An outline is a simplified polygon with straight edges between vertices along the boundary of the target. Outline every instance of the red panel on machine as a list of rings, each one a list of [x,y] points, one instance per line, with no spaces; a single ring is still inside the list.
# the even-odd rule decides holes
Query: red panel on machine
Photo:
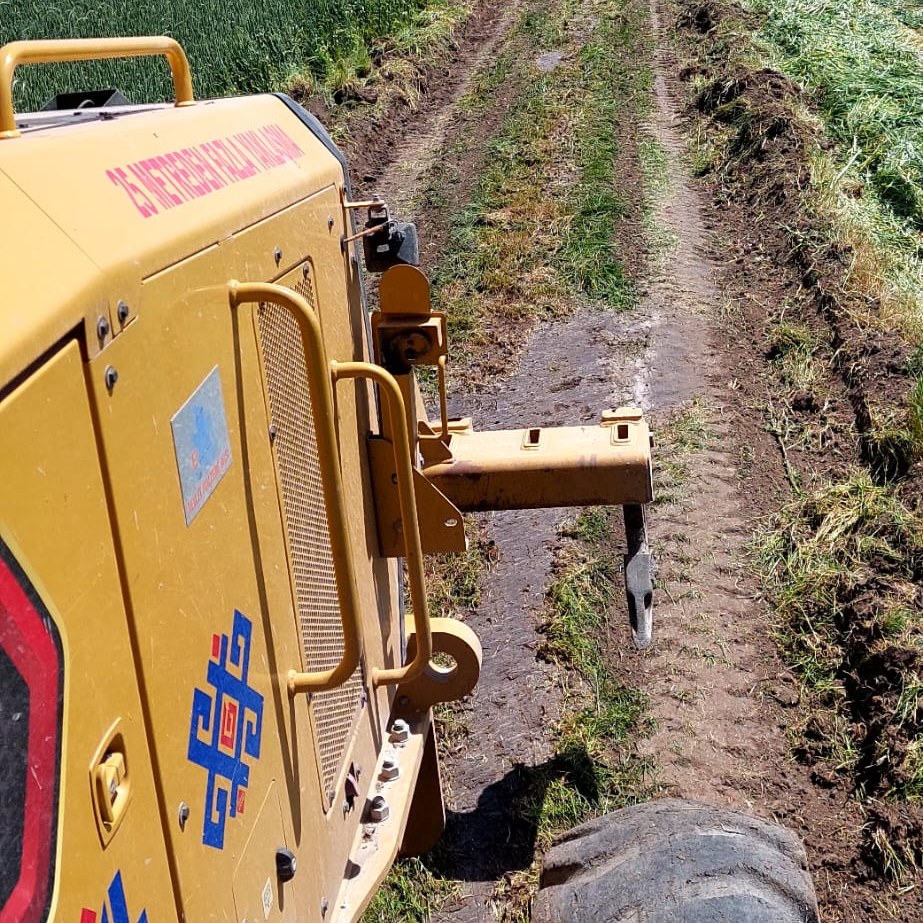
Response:
[[[52,883],[61,702],[61,657],[58,633],[29,583],[4,544],[0,542],[0,778],[8,795],[0,819],[0,852],[4,856],[0,876],[0,923],[37,923],[45,917]]]

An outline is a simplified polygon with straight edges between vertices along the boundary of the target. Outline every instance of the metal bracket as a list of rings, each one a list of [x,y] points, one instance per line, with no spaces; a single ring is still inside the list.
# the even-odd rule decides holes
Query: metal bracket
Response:
[[[650,647],[652,636],[653,564],[647,539],[644,512],[644,507],[638,504],[627,504],[623,506],[627,544],[627,552],[624,558],[625,580],[630,623],[635,646],[639,649]]]
[[[386,443],[393,448],[395,479],[401,522],[405,524],[403,535],[405,546],[405,557],[417,644],[414,654],[405,665],[391,668],[372,668],[372,681],[375,686],[400,684],[411,680],[423,673],[432,655],[430,626],[414,480],[416,470],[413,463],[411,441],[407,426],[403,398],[399,383],[381,367],[361,362],[340,362],[330,362],[330,372],[334,382],[346,379],[367,379],[377,383],[379,395],[386,410],[393,442]]]
[[[362,239],[367,271],[374,273],[381,273],[394,266],[403,264],[415,266],[419,264],[419,246],[416,225],[392,219],[387,204],[375,195],[371,200],[355,202],[344,201],[343,206],[345,210],[367,208],[368,215],[364,230],[344,237],[342,241],[344,247],[355,240]]]
[[[367,442],[372,479],[380,550],[384,557],[402,557],[406,555],[403,524],[399,503],[393,446],[389,440],[378,436],[370,436]],[[462,516],[457,508],[415,468],[413,482],[418,514],[421,545],[425,553],[464,552],[467,546]]]
[[[403,707],[413,711],[425,711],[440,702],[456,701],[473,691],[478,681],[482,663],[482,648],[476,634],[465,624],[455,619],[435,617],[430,619],[433,653],[447,655],[453,662],[452,666],[441,666],[431,660],[422,673],[409,682],[401,684],[398,690],[398,700],[404,703]],[[408,633],[408,656],[412,656],[416,646],[416,633],[411,629]]]
[[[451,458],[424,464],[423,473],[461,511],[540,508],[570,506],[644,504],[652,500],[650,434],[641,412],[629,407],[605,413],[601,425],[573,427],[539,427],[481,432],[451,427],[447,446]]]

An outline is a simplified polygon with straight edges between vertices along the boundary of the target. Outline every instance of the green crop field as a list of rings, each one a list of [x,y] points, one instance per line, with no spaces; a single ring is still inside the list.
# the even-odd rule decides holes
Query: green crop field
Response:
[[[906,305],[908,326],[915,334],[923,330],[923,254],[919,245],[923,226],[923,34],[923,3],[905,0],[752,0],[749,6],[764,17],[758,37],[773,64],[811,92],[829,136],[839,144],[834,182],[839,188],[838,208],[857,226],[862,227],[880,253],[885,285]]]
[[[192,67],[196,96],[211,97],[246,92],[282,89],[299,79],[322,80],[344,59],[407,20],[425,4],[425,0],[268,0],[256,4],[243,0],[123,0],[0,0],[0,44],[19,39],[164,34],[176,38],[185,48]],[[15,101],[19,110],[36,109],[58,92],[77,89],[119,87],[132,101],[143,102],[167,99],[171,92],[167,64],[151,60],[25,67],[16,71]]]

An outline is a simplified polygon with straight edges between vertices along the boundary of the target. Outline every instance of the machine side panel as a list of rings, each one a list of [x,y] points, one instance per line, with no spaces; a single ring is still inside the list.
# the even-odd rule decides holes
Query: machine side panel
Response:
[[[124,329],[116,306],[123,301],[135,316],[143,280],[248,228],[316,189],[319,175],[327,182],[342,182],[342,167],[312,131],[276,96],[256,96],[247,98],[204,101],[182,108],[170,107],[117,115],[110,120],[62,126],[13,139],[0,146],[0,190],[6,203],[4,247],[0,255],[0,277],[13,292],[35,286],[39,312],[65,317],[68,330],[84,319],[87,325],[86,347],[91,357],[108,344],[110,335],[96,338],[98,316],[105,316],[115,337]],[[16,317],[0,317],[0,331]],[[74,296],[84,291],[74,318]],[[77,254],[83,254],[81,265],[71,268]],[[0,351],[0,381],[6,376]],[[30,321],[29,331],[40,332]]]
[[[0,722],[30,722],[42,708],[47,734],[60,734],[57,777],[48,778],[31,745],[27,771],[57,793],[56,821],[50,830],[32,812],[27,794],[25,832],[53,851],[23,851],[42,862],[30,872],[37,881],[55,866],[47,918],[44,901],[4,910],[4,919],[72,921],[134,923],[146,913],[154,920],[176,920],[176,909],[116,559],[79,347],[72,340],[0,403],[0,574],[13,577],[33,611],[50,620],[47,637],[59,639],[59,660],[51,643],[31,636],[13,591],[4,583],[0,608],[0,634],[31,688],[26,708],[6,709],[16,698],[6,683],[0,701]],[[44,695],[29,675],[28,658],[35,660],[45,686],[56,677],[62,693],[60,716],[53,696]],[[10,645],[10,616],[19,623],[18,643]],[[13,859],[4,849],[4,864]],[[4,728],[2,740],[11,742]]]
[[[279,331],[262,341],[258,306],[231,307],[228,281],[276,278],[294,288],[308,265],[330,359],[364,358],[363,320],[352,297],[354,266],[339,244],[345,229],[339,188],[331,184],[218,244],[151,277],[144,283],[136,319],[88,365],[109,479],[162,796],[169,814],[187,804],[188,820],[167,825],[186,920],[243,919],[252,907],[264,907],[267,921],[324,920],[321,907],[334,904],[373,779],[389,705],[388,692],[370,690],[361,667],[352,692],[334,714],[343,737],[321,767],[315,730],[324,718],[306,695],[289,696],[288,671],[318,669],[310,633],[303,633],[292,566],[306,559],[293,553],[291,519],[277,466],[273,428],[300,420],[274,407],[266,385],[268,355],[277,356]],[[378,557],[364,449],[372,411],[367,386],[350,384],[338,392],[337,423],[343,482],[355,515],[349,526],[362,595],[367,666],[393,665],[397,635],[394,566]],[[289,883],[275,877],[275,850],[293,851],[301,869]],[[350,795],[345,781],[351,764],[358,771],[358,791]],[[270,846],[280,809],[282,843]],[[273,373],[286,389],[284,360]]]
[[[92,263],[47,215],[37,210],[26,194],[4,175],[0,163],[0,200],[3,204],[3,227],[0,250],[0,278],[3,282],[0,300],[0,395],[4,387],[65,335],[80,325],[86,314],[96,317],[100,311],[107,313],[105,299],[92,294],[98,271]]]

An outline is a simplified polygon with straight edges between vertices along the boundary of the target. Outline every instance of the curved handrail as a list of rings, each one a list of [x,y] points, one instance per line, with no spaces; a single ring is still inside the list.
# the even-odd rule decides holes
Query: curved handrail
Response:
[[[331,362],[332,379],[367,378],[376,382],[385,399],[393,440],[399,503],[404,533],[405,557],[408,573],[416,639],[416,650],[410,662],[400,667],[373,669],[372,678],[374,686],[400,684],[414,679],[423,673],[432,656],[432,639],[425,584],[422,547],[413,481],[413,464],[402,393],[399,385],[393,376],[381,367],[363,362]]]
[[[310,397],[314,407],[318,457],[330,538],[331,552],[336,563],[335,569],[337,592],[344,638],[344,650],[340,663],[330,670],[313,672],[288,671],[288,687],[290,695],[315,692],[335,688],[345,683],[353,674],[359,664],[361,653],[361,628],[360,609],[350,540],[334,418],[332,383],[318,318],[305,299],[292,290],[273,283],[244,283],[232,280],[229,284],[229,295],[232,308],[247,303],[269,302],[287,310],[294,318],[301,332]]]
[[[14,72],[19,65],[114,58],[119,57],[162,56],[167,58],[173,79],[176,106],[187,106],[194,103],[190,68],[184,50],[175,39],[163,36],[23,41],[11,42],[0,48],[0,139],[19,137],[20,132],[16,129],[12,92]]]

